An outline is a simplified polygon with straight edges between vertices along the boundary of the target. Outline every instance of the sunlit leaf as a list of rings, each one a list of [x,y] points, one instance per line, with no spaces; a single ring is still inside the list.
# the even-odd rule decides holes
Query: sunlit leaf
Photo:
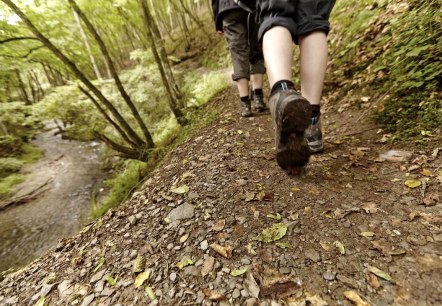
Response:
[[[241,275],[245,273],[245,271],[246,273],[248,269],[245,265],[245,267],[243,267],[239,269],[234,270],[230,273],[231,275],[236,277]]]
[[[188,192],[189,192],[190,188],[186,185],[181,185],[183,186],[177,187],[173,186],[171,189],[171,192],[178,194],[184,194]]]
[[[334,246],[338,248],[339,252],[343,255],[346,253],[344,244],[339,241],[336,241],[332,244],[334,244]]]
[[[284,237],[287,231],[287,224],[283,223],[276,223],[270,227],[263,230],[262,231],[254,240],[260,241],[266,243],[276,241]]]
[[[422,185],[421,181],[413,179],[409,179],[411,180],[406,180],[404,183],[407,187],[412,188],[416,188]]]
[[[143,285],[144,282],[150,278],[150,274],[151,274],[150,270],[146,271],[145,271],[137,275],[134,285],[135,285],[135,288],[137,288]]]
[[[392,280],[391,276],[387,273],[375,267],[371,266],[369,266],[368,270],[372,273],[379,277],[384,279],[388,281],[390,281]]]

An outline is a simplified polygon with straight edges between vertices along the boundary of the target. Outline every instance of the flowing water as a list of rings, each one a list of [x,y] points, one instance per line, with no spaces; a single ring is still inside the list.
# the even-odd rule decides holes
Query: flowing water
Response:
[[[83,143],[75,141],[64,140],[59,136],[55,136],[53,130],[39,135],[32,143],[44,151],[44,157],[35,164],[27,167],[23,170],[27,175],[26,181],[19,185],[15,197],[27,194],[31,191],[43,186],[44,191],[37,198],[20,205],[10,206],[0,212],[0,272],[10,268],[18,269],[46,253],[50,248],[56,245],[59,239],[75,235],[86,223],[90,221],[91,201],[92,194],[101,186],[105,173],[101,170],[100,163],[101,145],[96,142]]]

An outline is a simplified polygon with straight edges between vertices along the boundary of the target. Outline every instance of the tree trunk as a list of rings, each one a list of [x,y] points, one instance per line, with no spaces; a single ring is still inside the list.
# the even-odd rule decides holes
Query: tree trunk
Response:
[[[75,18],[77,24],[85,46],[89,56],[97,79],[101,79],[101,74],[95,60],[94,54],[93,56],[90,45],[86,34],[81,23],[81,21],[76,11],[74,10],[73,9],[73,14]]]
[[[85,24],[88,29],[94,37],[98,44],[100,49],[109,65],[110,71],[113,77],[117,87],[119,91],[132,113],[135,119],[140,127],[149,146],[149,147],[153,147],[154,145],[152,137],[140,115],[138,111],[127,93],[124,88],[115,69],[113,62],[103,41],[93,26],[75,2],[74,0],[68,0],[71,6],[78,14],[80,18]]]
[[[143,141],[130,126],[113,105],[104,96],[98,88],[94,86],[69,58],[68,58],[54,45],[37,29],[23,12],[10,0],[2,0],[5,4],[11,8],[22,20],[39,40],[58,58],[72,71],[77,78],[83,82],[88,89],[92,91],[103,104],[110,110],[112,114],[116,119],[122,126],[126,132],[137,145],[141,147],[145,144]],[[152,147],[148,142],[148,148]]]
[[[19,69],[15,70],[21,93],[22,98],[26,105],[31,105],[32,103],[29,98],[25,85],[21,77],[19,70],[17,70]]]
[[[158,40],[154,39],[154,34],[152,28],[151,16],[148,9],[147,4],[144,0],[139,0],[140,5],[142,9],[143,14],[143,18],[145,25],[146,29],[146,33],[150,42],[151,48],[156,62],[159,69],[162,80],[168,96],[169,107],[177,119],[180,125],[185,125],[187,121],[184,115],[176,103],[181,98],[177,96],[173,89],[173,84],[170,83],[171,79],[168,78],[166,65],[168,64],[168,58],[166,63],[164,62],[159,53],[157,49]],[[172,76],[172,82],[174,82],[173,75]],[[170,64],[169,67],[170,70]]]

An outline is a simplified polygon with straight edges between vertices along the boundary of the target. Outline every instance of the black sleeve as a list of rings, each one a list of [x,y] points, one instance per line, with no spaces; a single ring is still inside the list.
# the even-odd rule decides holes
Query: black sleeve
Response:
[[[215,24],[216,29],[217,31],[221,31],[223,30],[222,25],[222,21],[220,17],[219,16],[219,0],[212,0],[212,4],[213,16]]]

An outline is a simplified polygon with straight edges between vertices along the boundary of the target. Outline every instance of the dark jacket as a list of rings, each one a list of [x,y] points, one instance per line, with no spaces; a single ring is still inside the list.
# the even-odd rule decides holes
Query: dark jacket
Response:
[[[242,9],[233,1],[235,0],[212,0],[212,6],[215,25],[217,31],[223,31],[222,20],[222,15],[226,12],[230,10],[237,9]],[[256,4],[256,0],[241,0],[241,2],[245,4],[253,10]]]

